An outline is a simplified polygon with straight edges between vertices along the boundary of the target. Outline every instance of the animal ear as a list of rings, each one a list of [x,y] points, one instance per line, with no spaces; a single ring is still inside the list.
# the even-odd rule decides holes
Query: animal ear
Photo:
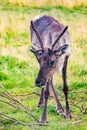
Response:
[[[68,52],[69,45],[67,44],[64,45],[60,47],[59,48],[59,49],[54,51],[55,54],[59,56],[63,55],[63,54]]]

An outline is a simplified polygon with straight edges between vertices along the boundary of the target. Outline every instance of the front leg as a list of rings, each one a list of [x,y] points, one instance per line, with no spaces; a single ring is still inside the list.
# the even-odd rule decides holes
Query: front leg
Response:
[[[66,113],[65,111],[66,118],[70,118],[71,119],[72,118],[69,106],[68,99],[68,88],[66,78],[66,73],[67,65],[68,57],[66,57],[64,65],[62,72],[63,86],[63,91],[65,96],[66,108]]]
[[[43,113],[40,120],[41,123],[47,123],[48,122],[47,117],[47,104],[49,96],[49,82],[47,82],[46,89],[44,92],[44,98],[45,100]]]
[[[37,106],[38,110],[43,104],[44,106],[44,88],[42,88],[40,97],[39,102]]]

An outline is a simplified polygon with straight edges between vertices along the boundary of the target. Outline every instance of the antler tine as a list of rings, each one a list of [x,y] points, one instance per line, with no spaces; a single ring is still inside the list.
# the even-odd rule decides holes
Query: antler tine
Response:
[[[55,41],[52,47],[52,51],[57,42],[66,31],[68,28],[68,27],[67,25],[64,29]]]
[[[35,32],[38,39],[40,43],[41,49],[43,50],[44,49],[42,40],[39,33],[36,29],[32,20],[31,23],[32,28]]]

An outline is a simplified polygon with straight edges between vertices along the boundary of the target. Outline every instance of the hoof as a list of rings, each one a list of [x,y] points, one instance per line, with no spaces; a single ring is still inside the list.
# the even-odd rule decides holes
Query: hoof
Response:
[[[40,108],[40,106],[37,106],[36,109],[39,110]]]
[[[62,109],[58,110],[60,109],[56,109],[56,113],[60,115],[64,114],[64,111]]]
[[[73,118],[71,114],[71,112],[66,113],[68,112],[66,112],[65,117],[67,119],[72,119]]]
[[[62,117],[66,118],[66,113],[65,115],[64,110],[60,109],[61,110],[56,109],[57,114],[58,114]]]
[[[57,112],[59,115],[65,118],[66,116],[64,112],[60,113],[62,112]]]
[[[74,118],[70,115],[66,115],[65,118],[67,119],[71,119]]]
[[[48,122],[48,120],[40,120],[39,123],[43,123],[47,124]]]
[[[40,101],[37,106],[37,110],[38,109],[43,106],[44,106],[44,101]]]
[[[43,123],[48,123],[48,121],[47,117],[41,117],[40,121],[38,122]]]
[[[60,115],[65,118],[66,118],[66,117],[65,113],[61,113]]]
[[[44,106],[44,103],[39,104],[37,105],[37,109],[40,109],[40,107]]]

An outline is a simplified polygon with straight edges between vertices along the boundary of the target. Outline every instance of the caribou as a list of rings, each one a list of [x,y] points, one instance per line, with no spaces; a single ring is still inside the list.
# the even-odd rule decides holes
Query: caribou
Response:
[[[64,115],[66,118],[71,119],[71,112],[69,107],[68,96],[68,89],[66,75],[68,59],[70,55],[70,38],[68,30],[68,26],[65,26],[52,17],[50,16],[45,15],[37,17],[32,21],[31,19],[30,29],[32,46],[30,50],[31,51],[33,52],[40,66],[40,67],[37,78],[36,77],[35,84],[36,86],[41,87],[41,93],[38,105],[37,107],[40,108],[40,106],[44,105],[44,109],[41,117],[40,120],[41,123],[45,123],[48,122],[47,113],[47,106],[48,100],[50,93],[50,88],[52,89],[53,93],[56,103],[56,107],[57,113],[61,114],[59,115]],[[65,99],[66,109],[64,110],[55,91],[53,84],[53,76],[55,72],[60,73],[58,72],[62,72],[63,90],[65,97]]]

